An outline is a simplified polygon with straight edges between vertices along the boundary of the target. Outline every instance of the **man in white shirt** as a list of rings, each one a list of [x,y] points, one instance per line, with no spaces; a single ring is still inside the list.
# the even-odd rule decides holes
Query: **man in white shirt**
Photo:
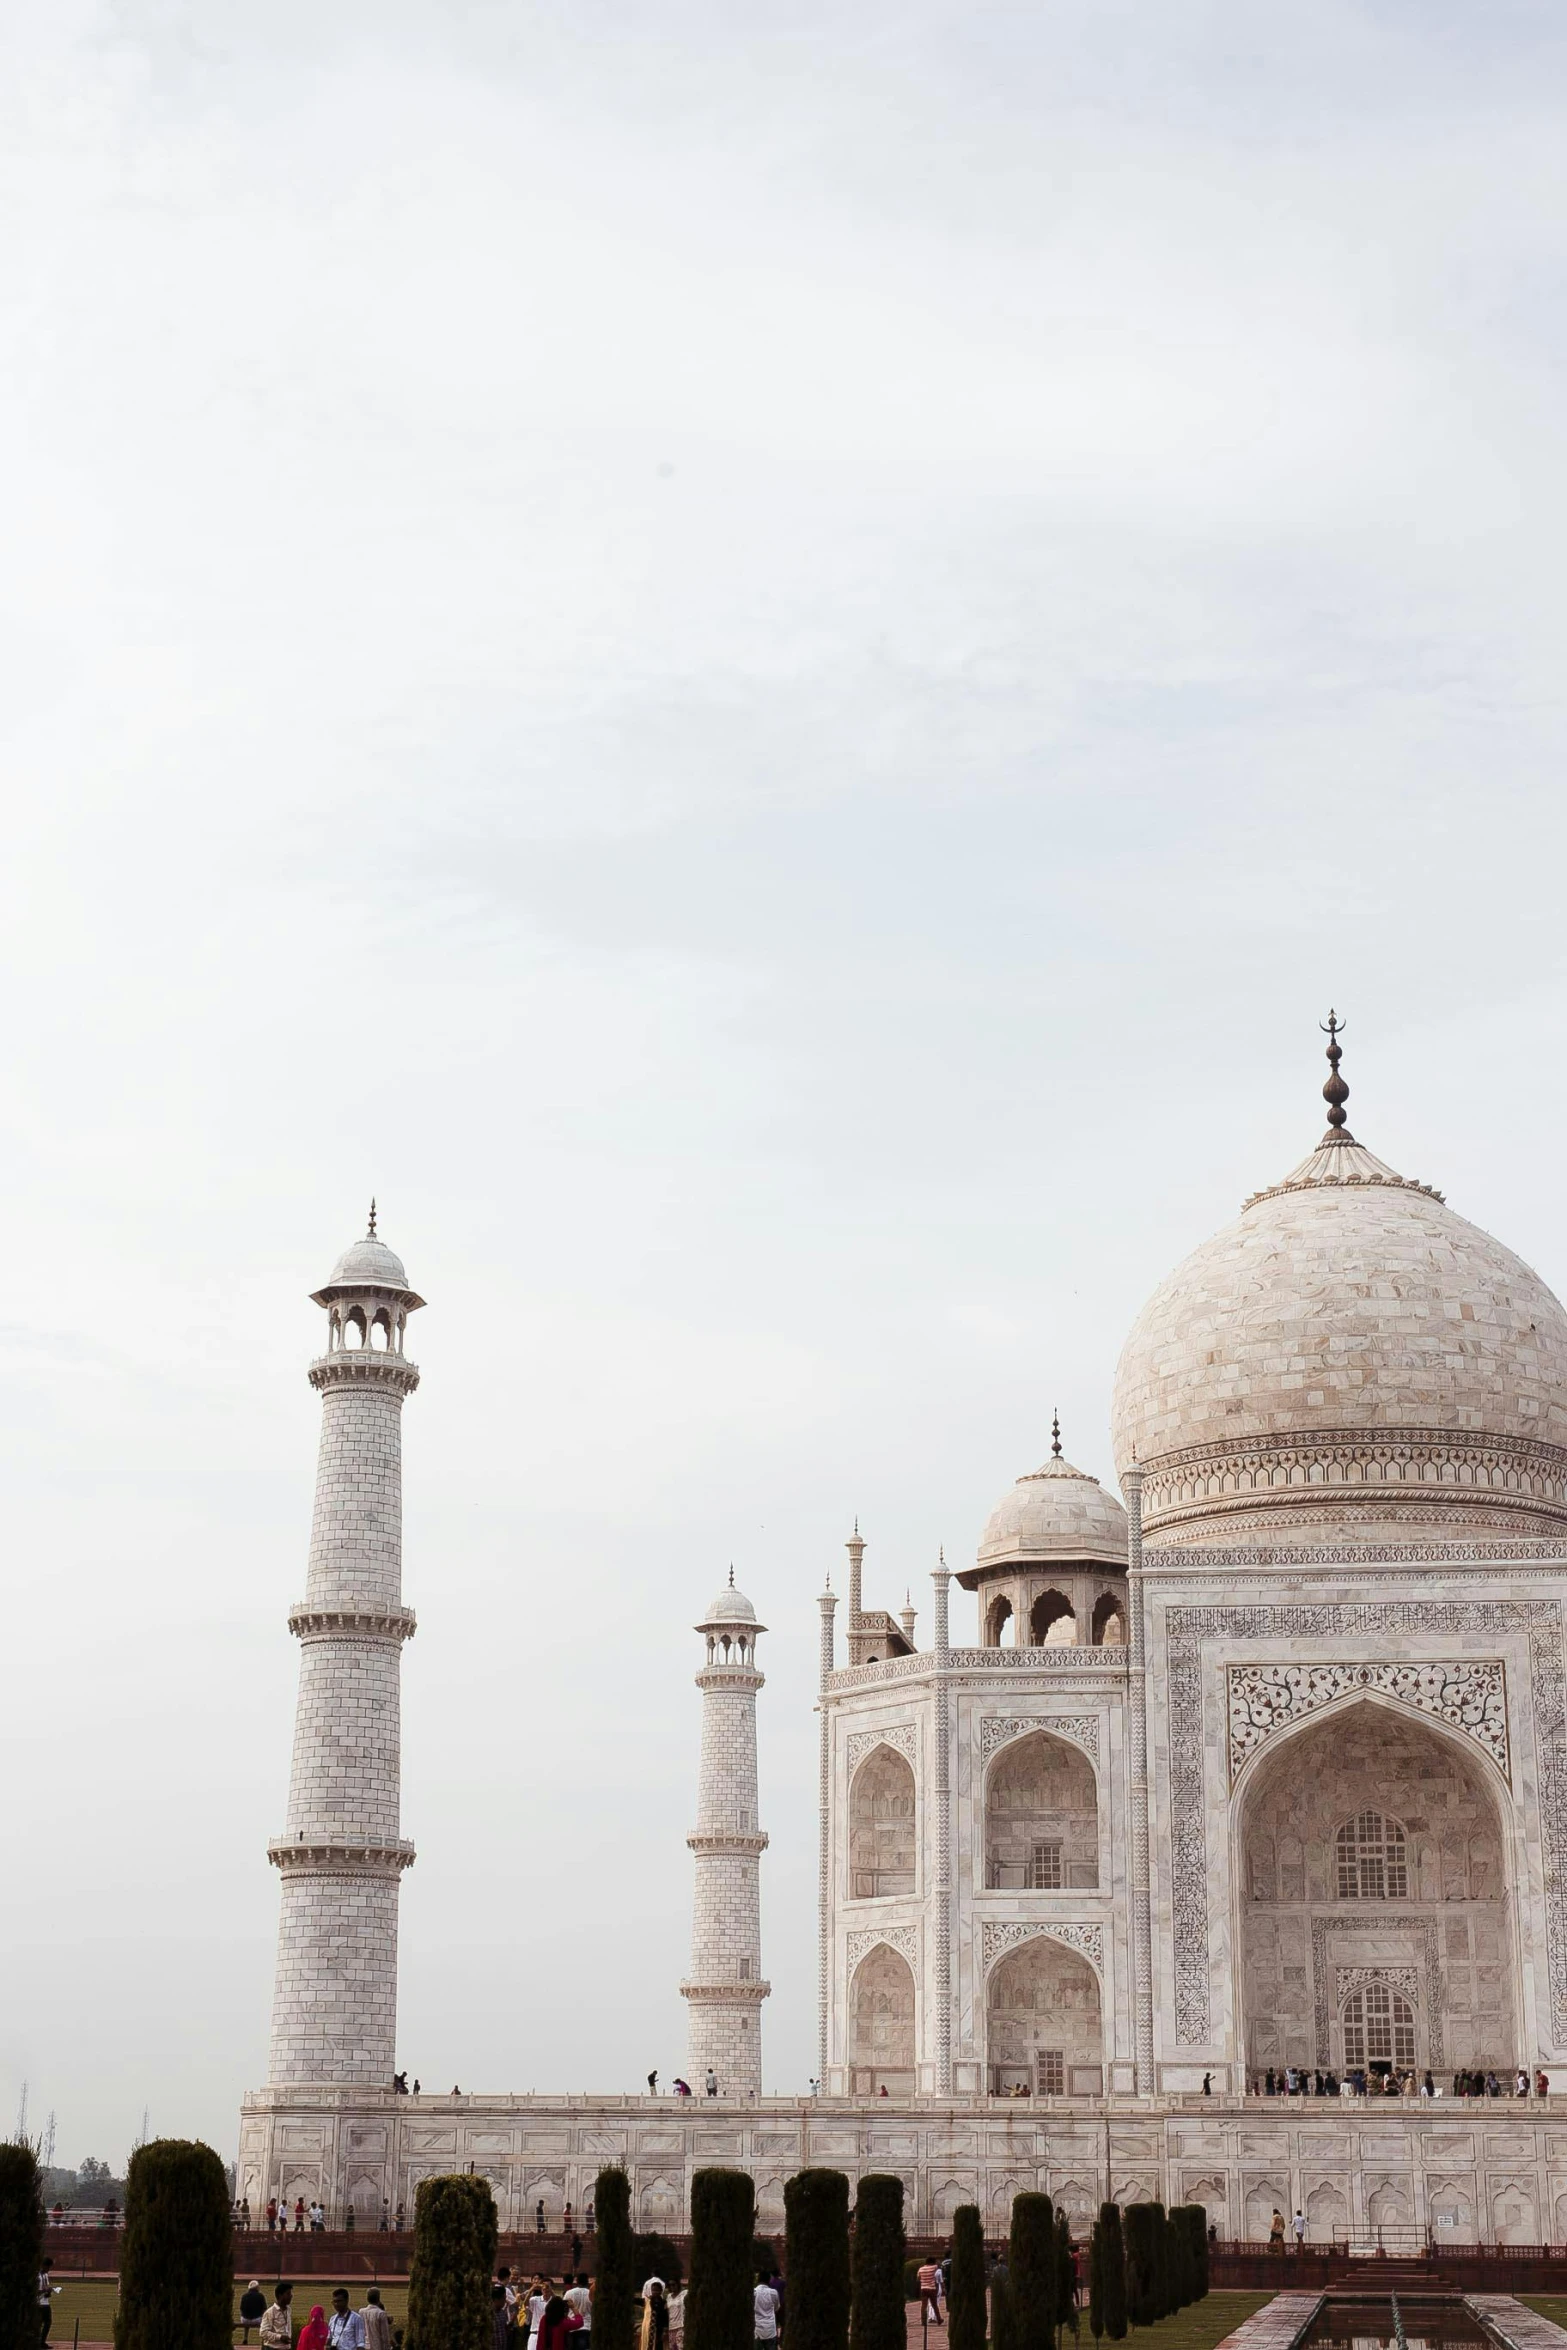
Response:
[[[563,2296],[569,2308],[576,2312],[582,2322],[577,2337],[578,2350],[586,2350],[591,2341],[592,2309],[592,2296],[585,2274],[577,2274]]]
[[[776,2342],[778,2337],[779,2296],[773,2287],[759,2275],[753,2296],[754,2314],[754,2339],[758,2342]]]
[[[333,2314],[328,2322],[327,2337],[329,2350],[365,2350],[365,2329],[362,2314],[349,2308],[349,2296],[346,2289],[339,2287],[333,2293]]]

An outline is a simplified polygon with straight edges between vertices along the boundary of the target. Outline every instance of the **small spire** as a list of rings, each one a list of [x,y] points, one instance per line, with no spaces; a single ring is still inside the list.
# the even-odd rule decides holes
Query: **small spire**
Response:
[[[853,1536],[858,1539],[859,1533],[858,1517],[856,1512],[853,1523]]]
[[[1338,1022],[1335,1009],[1330,1008],[1329,1022],[1319,1025],[1330,1040],[1325,1050],[1331,1073],[1322,1090],[1324,1098],[1328,1103],[1328,1132],[1324,1139],[1350,1142],[1354,1139],[1347,1131],[1344,1104],[1349,1096],[1349,1087],[1338,1071],[1343,1052],[1338,1040],[1348,1024]]]
[[[367,1237],[374,1239],[377,1235],[377,1208],[376,1201],[373,1196],[370,1203]]]
[[[1054,1408],[1052,1419],[1052,1444],[1051,1448],[1052,1458],[1061,1459],[1062,1453],[1058,1408]]]
[[[730,1589],[734,1589],[734,1570],[732,1562],[728,1571],[728,1585]]]

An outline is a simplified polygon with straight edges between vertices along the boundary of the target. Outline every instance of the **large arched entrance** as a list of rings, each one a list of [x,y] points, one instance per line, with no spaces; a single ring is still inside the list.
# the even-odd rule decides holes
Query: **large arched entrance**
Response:
[[[854,2094],[875,2094],[884,2086],[891,2096],[915,2092],[916,1993],[913,1972],[906,1960],[886,1943],[877,1943],[863,1958],[853,1975],[850,1993],[850,2058]]]
[[[1236,1837],[1240,1914],[1240,2000],[1246,2064],[1253,2073],[1283,2066],[1447,2074],[1458,2068],[1506,2070],[1518,2062],[1516,1969],[1503,1818],[1494,1774],[1479,1753],[1408,1711],[1364,1700],[1275,1740],[1244,1789]]]
[[[1031,2094],[1096,2094],[1103,2086],[1103,2048],[1099,1979],[1089,1962],[1043,1932],[1007,1954],[994,1968],[987,1986],[987,2046],[989,2087],[993,2094],[1025,2089]]]

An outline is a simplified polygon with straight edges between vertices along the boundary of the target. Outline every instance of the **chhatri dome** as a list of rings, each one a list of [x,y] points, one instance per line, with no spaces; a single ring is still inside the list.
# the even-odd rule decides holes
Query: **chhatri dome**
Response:
[[[1355,1539],[1463,1539],[1471,1534],[1556,1537],[1567,1524],[1567,1313],[1536,1273],[1504,1245],[1454,1212],[1437,1191],[1388,1167],[1347,1132],[1337,1017],[1329,1015],[1328,1132],[1289,1176],[1249,1198],[1236,1220],[1193,1252],[1154,1293],[1128,1335],[1117,1370],[1112,1415],[1113,1455],[1123,1471],[1135,1460],[1144,1470],[1144,1526],[1154,1539],[1308,1544]]]
[[[1035,1560],[1042,1562],[1095,1561],[1124,1571],[1128,1555],[1127,1517],[1121,1503],[1094,1479],[1061,1456],[1059,1433],[1055,1431],[1052,1455],[1038,1468],[1019,1477],[994,1509],[979,1540],[976,1565],[981,1569]]]

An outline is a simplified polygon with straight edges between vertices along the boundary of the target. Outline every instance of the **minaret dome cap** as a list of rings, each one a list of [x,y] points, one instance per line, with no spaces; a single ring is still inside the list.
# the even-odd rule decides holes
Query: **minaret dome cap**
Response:
[[[701,1620],[694,1628],[702,1632],[717,1632],[736,1626],[755,1631],[768,1629],[759,1623],[752,1601],[731,1582],[718,1593]]]
[[[313,1295],[313,1302],[325,1306],[342,1294],[365,1290],[394,1294],[409,1311],[422,1307],[424,1300],[411,1290],[402,1260],[381,1238],[369,1233],[341,1253],[326,1284]]]

